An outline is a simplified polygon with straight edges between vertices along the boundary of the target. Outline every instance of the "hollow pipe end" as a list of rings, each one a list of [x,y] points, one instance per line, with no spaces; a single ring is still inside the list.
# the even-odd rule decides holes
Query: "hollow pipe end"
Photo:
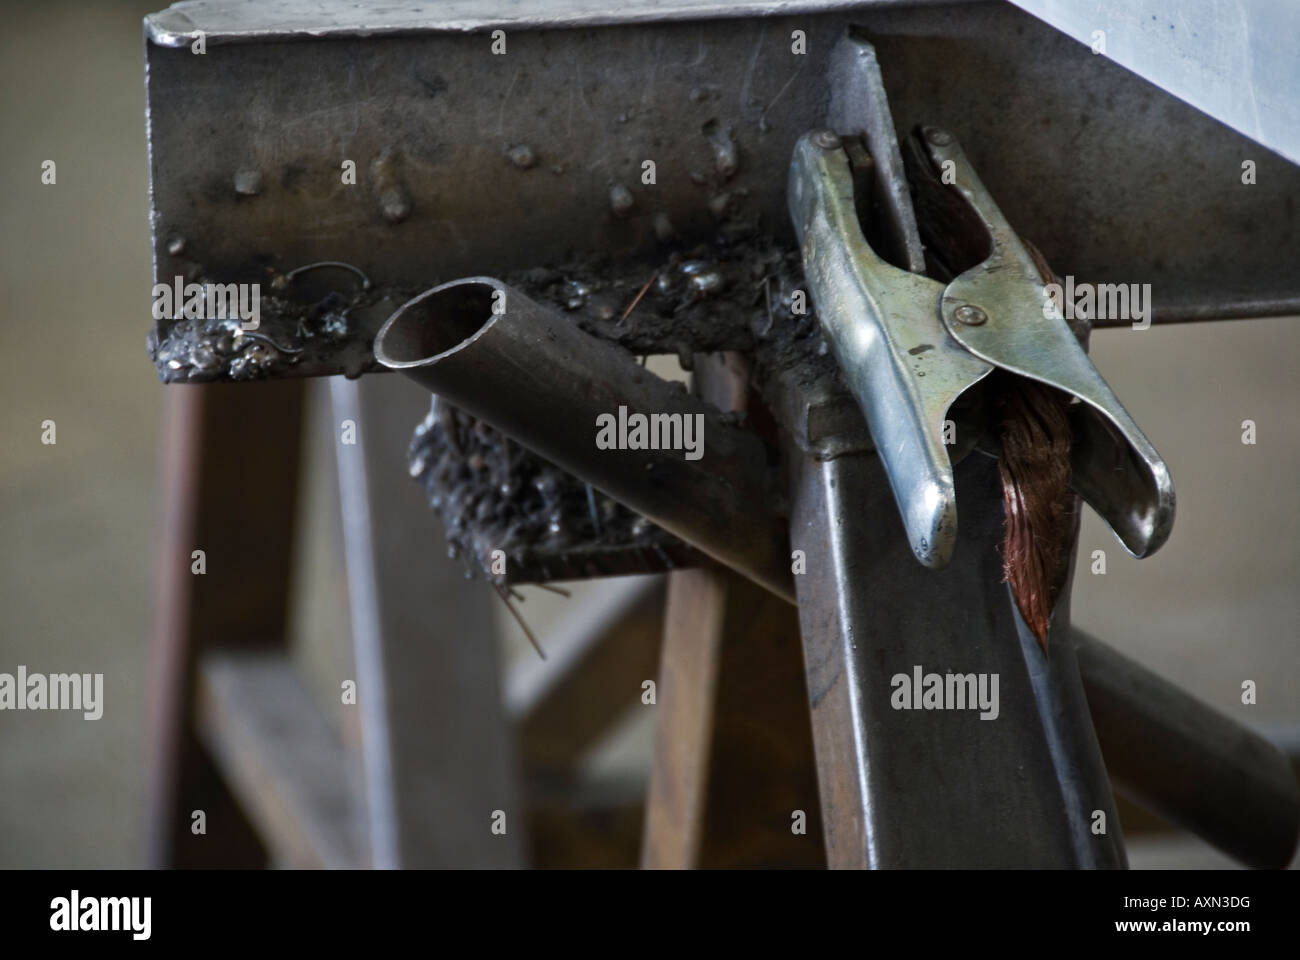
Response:
[[[419,294],[399,307],[384,324],[376,337],[373,350],[376,360],[385,367],[396,370],[410,369],[432,363],[471,344],[485,333],[508,309],[511,296],[521,296],[495,278],[480,276],[458,279],[434,287]]]

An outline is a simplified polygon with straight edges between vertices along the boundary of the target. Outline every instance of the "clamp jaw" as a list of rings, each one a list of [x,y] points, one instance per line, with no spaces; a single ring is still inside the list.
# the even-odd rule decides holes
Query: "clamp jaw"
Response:
[[[890,265],[876,253],[865,239],[849,152],[840,137],[827,129],[806,134],[797,142],[790,170],[788,200],[810,290],[826,338],[863,413],[888,476],[914,554],[926,567],[941,568],[950,560],[956,542],[957,510],[952,469],[982,435],[980,391],[972,390],[996,369],[1041,382],[1072,397],[1072,488],[1104,518],[1126,549],[1136,557],[1148,556],[1166,541],[1173,523],[1175,496],[1167,467],[1098,372],[1055,304],[1044,295],[1043,280],[1030,252],[1008,224],[950,133],[932,127],[924,129],[921,152],[934,171],[943,171],[956,202],[987,231],[987,257],[946,283]]]

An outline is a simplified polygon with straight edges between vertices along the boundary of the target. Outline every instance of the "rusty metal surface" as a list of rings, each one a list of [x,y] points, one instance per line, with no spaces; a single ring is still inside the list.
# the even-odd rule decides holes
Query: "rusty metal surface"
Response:
[[[489,36],[416,28],[396,34],[307,39],[308,26],[258,29],[197,55],[186,46],[147,45],[155,274],[163,282],[178,275],[263,283],[317,260],[344,260],[366,271],[381,289],[393,284],[419,288],[452,276],[561,263],[572,250],[655,265],[669,230],[687,246],[714,233],[721,219],[758,219],[776,241],[787,240],[783,174],[796,136],[827,118],[831,51],[849,23],[860,24],[874,40],[899,129],[934,122],[956,133],[1015,228],[1038,244],[1049,261],[1083,281],[1151,282],[1157,321],[1295,310],[1300,304],[1294,269],[1300,170],[1025,14],[1003,5],[965,4],[955,7],[879,7],[722,20],[643,21],[577,29],[520,29],[503,56],[492,56]],[[372,369],[368,348],[383,311],[356,317],[345,338],[308,362],[269,364],[263,375],[304,375]],[[1241,184],[1241,162],[1257,162],[1257,184]],[[806,31],[808,54],[790,52],[794,29]],[[657,184],[640,181],[645,159],[657,162]],[[342,183],[343,161],[356,163],[356,184]],[[156,335],[166,344],[171,324],[161,321]]]

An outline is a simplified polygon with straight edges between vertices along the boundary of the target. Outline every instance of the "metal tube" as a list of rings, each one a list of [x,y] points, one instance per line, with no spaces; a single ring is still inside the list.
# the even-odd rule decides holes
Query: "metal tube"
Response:
[[[388,319],[375,341],[375,355],[384,366],[401,372],[730,567],[794,603],[787,525],[773,508],[772,474],[765,445],[757,436],[724,422],[715,408],[640,366],[622,349],[584,333],[575,324],[496,279],[475,276],[434,287],[406,303]],[[624,414],[630,426],[634,414],[678,416],[684,429],[689,421],[700,441],[698,459],[689,459],[682,449],[624,449]],[[619,427],[619,449],[598,449],[596,439],[602,415],[612,415]]]
[[[1292,860],[1300,830],[1300,788],[1287,758],[1277,747],[1247,727],[1223,715],[1098,640],[1076,630],[1072,633],[1086,694],[1108,772],[1119,790],[1171,823],[1187,829],[1247,865],[1259,868],[1283,868]]]

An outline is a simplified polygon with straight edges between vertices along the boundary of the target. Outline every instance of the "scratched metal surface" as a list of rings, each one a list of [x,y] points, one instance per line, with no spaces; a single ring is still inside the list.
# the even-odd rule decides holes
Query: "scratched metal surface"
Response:
[[[899,129],[930,121],[953,130],[1015,227],[1039,246],[1057,269],[1082,281],[1152,283],[1156,320],[1275,314],[1300,308],[1297,211],[1300,170],[1010,5],[980,3],[954,6],[834,5],[827,12],[717,20],[680,19],[509,32],[506,55],[492,55],[488,33],[422,30],[307,40],[304,25],[263,25],[197,56],[186,46],[147,45],[155,273],[167,281],[179,274],[264,282],[275,272],[326,258],[354,262],[379,283],[422,287],[462,275],[504,272],[597,251],[614,261],[662,259],[666,247],[709,239],[726,219],[749,218],[778,240],[790,240],[783,184],[794,140],[826,118],[829,51],[850,22],[864,26],[875,43]],[[338,361],[286,368],[294,374],[366,370],[378,309],[340,345]],[[176,12],[151,18],[156,35],[177,42]],[[255,170],[261,183],[254,193],[235,191],[235,180]],[[1240,184],[1241,160],[1257,162],[1257,185]],[[791,31],[806,31],[808,54],[791,53]],[[349,158],[357,165],[357,184],[343,184],[340,165]],[[656,184],[641,183],[644,160],[656,161]],[[236,7],[210,1],[201,9],[236,17]],[[512,162],[511,150],[529,146],[533,164]],[[673,16],[704,15],[712,8],[682,8]]]
[[[185,0],[146,18],[149,39],[163,46],[187,46],[200,29],[214,43],[242,42],[264,36],[313,38],[330,37],[373,37],[396,33],[429,31],[466,32],[495,28],[528,29],[803,14],[864,7],[915,6],[944,0],[742,0],[732,3],[716,0],[631,0],[617,4],[607,0],[436,0],[420,2],[362,4],[315,0],[282,0],[270,5],[227,0]]]

